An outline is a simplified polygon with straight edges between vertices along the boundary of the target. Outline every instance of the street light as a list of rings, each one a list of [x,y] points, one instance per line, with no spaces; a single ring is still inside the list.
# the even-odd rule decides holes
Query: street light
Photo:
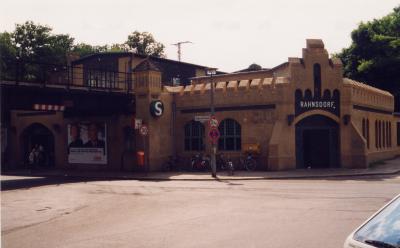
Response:
[[[214,89],[215,89],[213,80],[212,76],[216,74],[217,69],[215,68],[207,68],[206,70],[206,74],[210,76],[210,83],[211,87],[210,92],[210,102],[211,116],[212,118],[215,114],[214,101]],[[214,141],[212,143],[211,162],[212,177],[216,177],[216,145]]]

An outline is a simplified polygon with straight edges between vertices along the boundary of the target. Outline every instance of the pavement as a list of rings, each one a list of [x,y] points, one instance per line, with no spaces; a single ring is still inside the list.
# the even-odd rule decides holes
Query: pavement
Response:
[[[344,168],[326,169],[300,169],[281,171],[236,171],[233,176],[228,175],[227,172],[217,172],[217,178],[213,178],[210,173],[202,172],[151,172],[147,173],[126,171],[93,171],[71,170],[42,170],[31,173],[26,170],[3,172],[2,175],[17,176],[27,176],[56,177],[81,178],[104,179],[129,180],[143,180],[158,181],[169,180],[186,181],[197,180],[201,181],[208,180],[269,180],[277,179],[281,180],[286,179],[301,179],[349,177],[358,177],[382,175],[394,175],[400,173],[400,157],[376,163],[365,169],[348,169]]]
[[[130,248],[134,247],[155,248],[171,247],[178,248],[199,248],[203,247],[234,248],[261,248],[265,247],[278,248],[296,247],[303,248],[332,248],[343,247],[343,242],[350,233],[383,205],[399,194],[400,175],[326,179],[296,180],[202,180],[181,181],[177,180],[151,181],[147,180],[99,180],[47,177],[3,176],[10,179],[14,178],[14,190],[1,190],[1,247],[18,248],[24,247],[37,248],[55,247],[60,248]]]

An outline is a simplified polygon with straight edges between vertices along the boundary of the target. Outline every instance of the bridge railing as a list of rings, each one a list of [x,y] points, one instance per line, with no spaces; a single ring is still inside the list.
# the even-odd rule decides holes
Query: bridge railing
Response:
[[[11,62],[7,61],[3,62],[1,73],[1,81],[4,82],[14,84],[32,84],[42,86],[59,86],[63,86],[67,88],[85,88],[101,90],[121,91],[125,91],[129,92],[133,90],[132,74],[131,73],[108,70],[92,68],[85,68],[81,66],[76,66],[53,64],[28,61],[19,61],[18,60]]]

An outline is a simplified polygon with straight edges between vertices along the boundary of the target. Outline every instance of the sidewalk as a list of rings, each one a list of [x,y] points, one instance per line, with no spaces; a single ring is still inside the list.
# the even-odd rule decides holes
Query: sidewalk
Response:
[[[400,157],[394,159],[385,161],[381,164],[377,164],[367,169],[345,169],[341,168],[335,169],[302,169],[282,171],[256,171],[252,172],[244,171],[235,171],[234,176],[228,176],[226,172],[222,171],[217,173],[219,180],[244,180],[289,179],[307,179],[351,177],[400,174]],[[27,170],[23,171],[4,172],[3,175],[28,176],[61,177],[84,178],[98,179],[100,180],[105,179],[116,180],[114,179],[127,180],[152,180],[156,181],[161,180],[217,180],[208,173],[200,172],[151,172],[147,174],[138,172],[88,171],[57,170],[45,171],[38,171],[31,174]]]

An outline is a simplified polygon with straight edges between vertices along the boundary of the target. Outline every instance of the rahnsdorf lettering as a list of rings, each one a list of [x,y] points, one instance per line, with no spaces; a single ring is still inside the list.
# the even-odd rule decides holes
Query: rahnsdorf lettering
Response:
[[[300,107],[303,108],[321,108],[336,109],[336,106],[334,101],[300,101]]]

